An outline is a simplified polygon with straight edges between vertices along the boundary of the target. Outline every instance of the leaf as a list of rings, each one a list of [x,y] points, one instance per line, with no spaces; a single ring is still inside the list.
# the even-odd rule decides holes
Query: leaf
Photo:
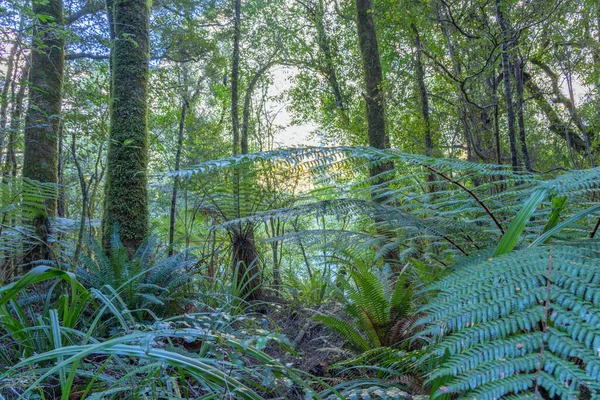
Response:
[[[495,257],[505,254],[513,250],[519,239],[526,225],[537,208],[545,199],[550,189],[543,187],[537,189],[532,193],[531,197],[527,200],[513,220],[502,237],[492,256]]]

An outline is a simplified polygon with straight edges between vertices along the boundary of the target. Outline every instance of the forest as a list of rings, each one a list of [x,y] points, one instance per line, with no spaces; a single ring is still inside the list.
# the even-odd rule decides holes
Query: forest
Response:
[[[324,399],[600,399],[600,240],[600,31],[600,0],[2,0],[0,14],[0,399],[59,400],[100,399]]]

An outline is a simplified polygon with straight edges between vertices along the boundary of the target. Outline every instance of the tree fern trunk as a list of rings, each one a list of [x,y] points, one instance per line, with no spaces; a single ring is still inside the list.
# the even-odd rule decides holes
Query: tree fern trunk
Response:
[[[237,281],[241,291],[241,295],[249,299],[256,299],[261,296],[259,288],[261,281],[258,254],[254,238],[254,228],[252,223],[241,223],[231,228],[232,264],[234,269],[237,273]],[[239,88],[238,90],[240,51],[239,45],[241,33],[241,0],[234,0],[234,29],[232,63],[232,87],[231,91],[232,99],[231,113],[233,136],[233,155],[239,154],[240,148],[239,113]],[[233,175],[233,186],[235,218],[241,218],[240,199],[240,185],[244,184],[244,170],[236,166]],[[241,146],[242,154],[248,154],[248,144],[247,125],[245,128]],[[249,109],[249,100],[246,105]]]

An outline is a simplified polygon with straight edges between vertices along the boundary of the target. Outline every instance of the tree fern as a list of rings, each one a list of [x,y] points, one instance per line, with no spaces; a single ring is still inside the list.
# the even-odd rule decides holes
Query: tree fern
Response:
[[[513,252],[506,255],[457,266],[454,272],[430,288],[440,294],[422,310],[428,315],[421,321],[429,327],[424,331],[441,339],[434,347],[435,353],[441,356],[447,353],[451,356],[432,374],[431,379],[448,376],[453,378],[436,393],[459,393],[466,398],[491,399],[530,392],[539,397],[577,398],[582,387],[600,396],[600,362],[598,356],[600,348],[600,245],[594,241],[566,243]]]
[[[285,220],[326,215],[336,218],[351,216],[354,221],[369,220],[373,228],[360,232],[346,232],[345,235],[355,235],[355,240],[338,240],[338,245],[371,247],[375,244],[381,257],[392,249],[408,258],[418,256],[443,265],[449,265],[458,257],[475,253],[482,249],[497,245],[503,237],[499,253],[533,241],[545,230],[545,224],[552,210],[551,198],[565,196],[569,199],[560,214],[568,217],[594,205],[593,197],[598,191],[599,168],[583,171],[573,171],[557,177],[530,173],[515,172],[506,166],[473,163],[461,160],[441,159],[404,153],[391,149],[380,150],[367,147],[344,147],[322,148],[313,147],[283,150],[239,156],[204,163],[176,174],[206,182],[213,182],[214,187],[226,187],[218,182],[220,173],[240,164],[257,173],[253,188],[240,187],[241,193],[263,191],[265,187],[259,183],[269,177],[275,182],[284,182],[278,175],[302,177],[294,190],[274,185],[269,186],[288,195],[284,206],[266,202],[249,213],[242,213],[239,217],[223,221],[223,228],[246,222],[265,221],[274,218]],[[373,165],[392,161],[396,167],[379,195],[385,197],[385,203],[373,202],[371,195],[373,187],[368,171]],[[594,226],[588,217],[567,228],[564,233],[582,237],[587,236]],[[530,210],[519,217],[519,222],[512,217],[522,210],[521,205],[535,194]],[[303,240],[314,233],[289,232],[289,238],[300,235]],[[377,224],[396,235],[378,235]],[[510,226],[512,235],[503,235]],[[242,200],[240,204],[252,204]]]

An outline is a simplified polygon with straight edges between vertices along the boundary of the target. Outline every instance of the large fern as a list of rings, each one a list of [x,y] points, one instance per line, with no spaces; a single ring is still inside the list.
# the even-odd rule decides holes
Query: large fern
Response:
[[[538,398],[559,397],[564,399],[579,398],[583,390],[600,396],[600,244],[595,240],[552,245],[517,251],[495,258],[480,259],[457,266],[454,272],[430,288],[439,292],[437,297],[422,310],[428,314],[421,322],[430,326],[424,331],[441,339],[434,347],[434,352],[440,356],[449,355],[433,373],[431,378],[452,377],[436,394],[459,393],[465,398],[494,399],[509,395],[521,395],[531,392]]]
[[[241,187],[242,194],[265,192],[265,186],[257,183],[275,177],[271,188],[289,195],[284,205],[265,202],[251,212],[241,213],[239,218],[227,219],[222,226],[228,227],[248,221],[265,221],[275,218],[286,220],[319,216],[330,216],[334,219],[349,216],[356,226],[372,226],[366,229],[341,232],[334,244],[339,247],[354,247],[360,250],[374,246],[379,249],[379,255],[385,255],[392,248],[404,260],[415,256],[437,265],[450,265],[457,257],[473,254],[484,248],[496,246],[525,201],[537,193],[539,198],[509,247],[525,245],[539,237],[552,210],[552,197],[565,195],[567,199],[561,213],[565,216],[571,216],[594,205],[594,197],[598,192],[599,168],[572,172],[553,178],[547,175],[515,172],[506,166],[473,163],[461,160],[441,159],[404,153],[391,149],[380,150],[367,147],[345,147],[323,148],[315,147],[283,150],[239,156],[204,163],[177,173],[189,178],[198,176],[201,182],[217,180],[219,173],[238,166],[257,171],[253,187]],[[386,185],[379,188],[378,201],[374,201],[372,178],[368,173],[370,167],[383,162],[393,162],[396,168],[388,177]],[[587,216],[561,233],[577,237],[588,236],[595,223]],[[288,232],[288,238],[310,241],[314,237],[317,241],[323,238],[320,232],[310,230],[299,232]],[[304,176],[295,191],[283,188],[285,179],[277,179],[284,172],[286,177]],[[396,235],[379,235],[383,231],[392,231]],[[253,204],[243,199],[240,204]],[[386,225],[379,230],[376,225]],[[214,187],[224,187],[215,183]]]

